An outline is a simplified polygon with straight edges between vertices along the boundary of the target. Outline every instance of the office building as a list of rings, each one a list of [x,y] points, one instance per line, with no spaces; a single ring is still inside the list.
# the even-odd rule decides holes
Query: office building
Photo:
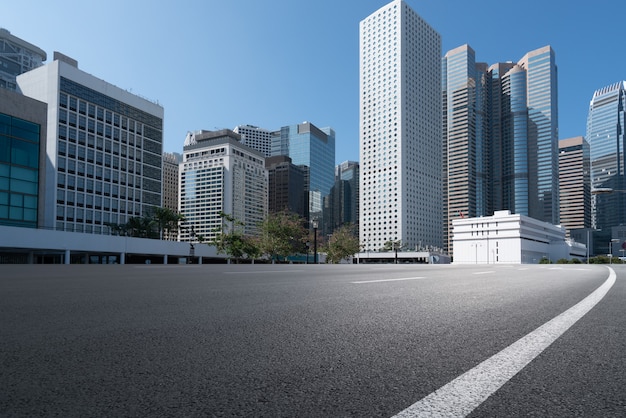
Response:
[[[8,89],[0,89],[0,225],[36,228],[43,225],[45,207],[41,198],[45,191],[44,174],[46,149],[47,105],[39,101],[24,96]]]
[[[274,156],[266,159],[266,167],[268,171],[268,209],[269,213],[274,213],[286,210],[308,220],[308,195],[305,191],[305,178],[308,168],[301,166],[296,166],[288,156]]]
[[[346,161],[336,166],[335,173],[335,182],[328,197],[325,202],[324,214],[326,219],[325,223],[328,227],[327,234],[331,234],[338,228],[344,225],[349,224],[358,226],[359,180],[359,166],[358,162],[350,161]]]
[[[560,216],[561,224],[566,230],[569,237],[572,230],[591,228],[591,194],[589,145],[582,136],[559,140],[559,173],[560,201]]]
[[[476,61],[474,50],[467,44],[447,52],[443,60],[443,145],[444,223],[445,247],[451,254],[451,221],[460,217],[490,216],[496,210],[506,210],[554,224],[559,224],[557,71],[554,51],[548,46],[529,52],[516,63],[498,63],[490,66]]]
[[[0,27],[0,88],[5,88],[11,90],[17,90],[16,77],[21,74],[43,65],[43,63],[47,58],[46,53],[39,48],[13,35],[6,29]]]
[[[47,104],[47,140],[44,172],[45,190],[39,200],[46,208],[43,226],[52,229],[90,233],[110,233],[109,224],[125,224],[129,218],[148,215],[153,207],[162,205],[162,183],[163,107],[117,87],[80,70],[76,61],[56,52],[52,62],[32,70],[17,77],[18,88],[25,95]]]
[[[322,211],[324,199],[329,194],[334,182],[335,150],[335,131],[331,128],[319,128],[309,122],[304,122],[300,124],[285,126],[273,133],[272,150],[272,156],[285,155],[289,156],[295,165],[308,167],[305,176],[305,187],[308,194],[308,204],[309,220],[317,219],[320,224],[324,221]]]
[[[272,154],[272,142],[273,134],[271,131],[251,125],[239,125],[233,129],[233,132],[238,133],[241,138],[241,143],[261,152],[266,157],[270,157]]]
[[[625,153],[626,107],[626,80],[600,89],[595,92],[590,103],[587,122],[586,139],[589,143],[591,163],[591,189],[606,192],[592,195],[592,227],[606,231],[615,226],[626,223],[624,214],[626,209]]]
[[[259,234],[260,230],[259,226],[267,214],[268,197],[267,190],[268,178],[263,154],[241,143],[239,134],[227,129],[218,131],[201,131],[188,133],[184,143],[183,156],[180,172],[180,194],[179,213],[185,217],[185,223],[179,233],[179,240],[193,242],[203,240],[209,243],[222,229],[228,231],[232,228],[238,228],[243,234],[254,236]],[[232,216],[236,221],[229,224],[221,215],[222,213]]]
[[[163,199],[162,207],[169,209],[175,212],[178,212],[179,190],[179,165],[182,161],[182,155],[178,153],[173,153],[165,152],[163,155],[163,176],[162,180],[163,192],[162,191]]]
[[[441,247],[443,243],[442,164],[441,38],[439,34],[402,0],[394,0],[360,22],[360,93],[359,97],[360,109],[360,241],[368,251],[378,251],[389,241],[400,241],[405,248],[428,247]]]

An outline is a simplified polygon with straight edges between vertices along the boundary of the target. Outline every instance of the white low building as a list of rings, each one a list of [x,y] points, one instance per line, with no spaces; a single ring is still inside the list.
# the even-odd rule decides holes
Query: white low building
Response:
[[[565,236],[565,228],[557,226],[519,214],[512,214],[508,211],[496,211],[493,216],[476,218],[461,218],[453,220],[453,264],[537,264],[542,258],[546,258],[553,262],[562,259],[585,258],[587,253],[584,245],[567,240]]]

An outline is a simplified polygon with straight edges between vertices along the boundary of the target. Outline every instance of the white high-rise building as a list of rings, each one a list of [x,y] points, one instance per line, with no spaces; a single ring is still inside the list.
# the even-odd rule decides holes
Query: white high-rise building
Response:
[[[268,175],[265,166],[265,158],[260,152],[242,144],[239,135],[229,129],[217,131],[200,131],[188,134],[184,143],[183,160],[180,169],[180,186],[179,213],[184,216],[186,224],[179,232],[179,241],[199,241],[201,237],[209,243],[222,227],[227,231],[232,227],[237,228],[246,235],[259,235],[261,223],[267,214],[268,200]],[[221,215],[222,213],[232,216],[237,222],[228,222]]]
[[[248,125],[239,125],[232,130],[241,136],[241,143],[259,151],[266,157],[270,157],[271,153],[273,132],[256,126]]]
[[[111,225],[124,225],[132,218],[149,215],[154,208],[162,206],[162,189],[163,107],[115,86],[79,69],[76,61],[55,51],[53,61],[18,76],[17,85],[24,95],[43,102],[48,106],[47,127],[46,162],[44,167],[45,191],[39,198],[45,209],[43,228],[100,234],[109,234]]]
[[[402,0],[394,0],[360,22],[360,156],[361,166],[360,189],[360,239],[367,252],[379,250],[389,241],[400,241],[405,248],[428,247],[441,247],[443,243],[442,152],[441,36]]]

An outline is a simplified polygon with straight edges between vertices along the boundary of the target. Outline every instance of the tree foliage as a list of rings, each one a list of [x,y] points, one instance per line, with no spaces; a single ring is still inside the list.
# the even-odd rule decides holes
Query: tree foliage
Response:
[[[356,235],[356,228],[352,225],[343,225],[334,231],[330,238],[326,247],[325,247],[327,263],[337,263],[342,260],[359,252],[360,248],[359,238]]]
[[[278,258],[284,260],[289,256],[302,251],[308,236],[308,232],[304,226],[306,221],[297,215],[287,211],[268,214],[261,224],[262,235],[260,239],[260,249],[262,253],[267,255],[270,259],[274,260]]]
[[[107,223],[104,224],[110,228],[111,234],[115,235],[144,238],[163,239],[164,233],[172,233],[178,230],[179,223],[184,220],[183,216],[168,208],[156,207],[152,209],[151,213],[141,217],[134,217],[128,218],[127,222],[123,224]]]
[[[229,224],[222,222],[221,227],[217,228],[215,232],[215,236],[211,242],[217,249],[218,253],[226,254],[236,260],[244,258],[249,258],[254,259],[258,257],[260,253],[257,242],[251,237],[245,236],[240,227],[245,226],[242,222],[237,220],[234,216],[221,212],[220,217],[225,221],[229,222]]]

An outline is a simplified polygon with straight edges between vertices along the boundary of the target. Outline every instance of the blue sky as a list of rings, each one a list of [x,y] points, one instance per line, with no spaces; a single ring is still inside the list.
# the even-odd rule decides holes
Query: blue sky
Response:
[[[46,51],[50,61],[55,50],[77,59],[80,69],[119,87],[160,103],[165,108],[164,151],[181,152],[187,130],[233,128],[240,124],[251,124],[269,129],[309,121],[320,127],[333,127],[336,132],[336,162],[359,159],[358,132],[358,66],[359,22],[385,4],[388,0],[364,0],[348,1],[326,0],[305,1],[299,0],[114,0],[99,2],[80,0],[20,0],[4,5],[0,14],[0,27]],[[526,52],[550,44],[555,51],[559,75],[559,126],[561,139],[585,134],[585,123],[589,102],[595,90],[626,78],[626,57],[623,47],[626,0],[603,0],[572,2],[548,0],[503,1],[429,0],[407,0],[408,4],[442,35],[442,53],[468,42],[476,52],[478,61],[490,63],[519,60]]]

